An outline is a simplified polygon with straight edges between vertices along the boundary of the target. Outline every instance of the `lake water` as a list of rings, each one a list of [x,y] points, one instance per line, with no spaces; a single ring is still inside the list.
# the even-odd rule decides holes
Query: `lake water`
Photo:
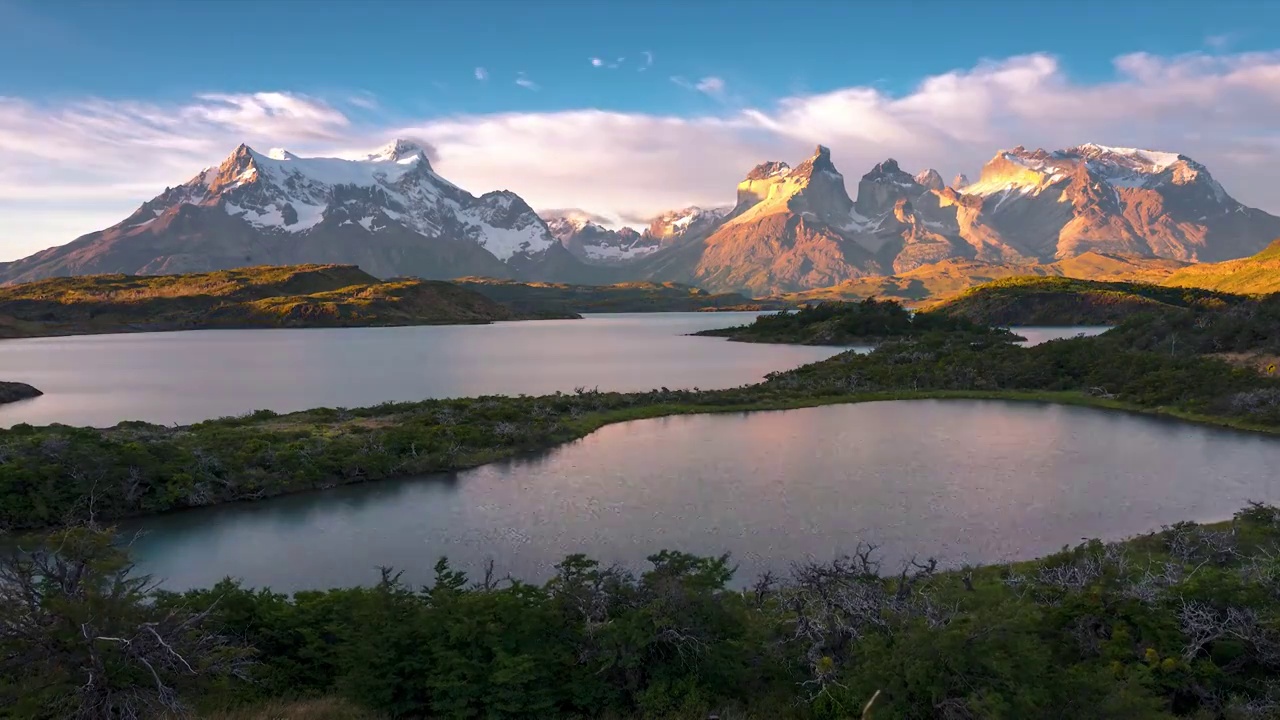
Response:
[[[384,402],[493,394],[540,394],[598,386],[603,390],[647,390],[659,387],[725,388],[758,381],[768,372],[792,368],[840,352],[840,348],[729,343],[721,338],[686,337],[690,332],[751,322],[759,313],[694,313],[593,315],[580,320],[557,320],[426,327],[193,331],[29,339],[0,341],[0,379],[26,382],[44,391],[43,397],[0,407],[0,427],[20,422],[107,426],[129,419],[165,423],[185,423],[265,409],[283,412],[327,406],[360,407]]]
[[[143,420],[164,424],[193,422],[262,409],[284,412],[320,407],[360,407],[384,402],[497,394],[545,394],[582,387],[621,391],[650,390],[658,387],[715,389],[757,382],[766,374],[826,358],[844,348],[731,343],[721,338],[686,337],[690,332],[750,323],[759,313],[690,313],[594,314],[583,319],[427,327],[196,331],[0,340],[0,380],[27,382],[46,394],[27,401],[0,406],[0,428],[18,423],[110,426],[124,420]],[[1033,341],[1100,330],[1096,328],[1029,328],[1018,331]]]
[[[404,569],[407,582],[428,583],[432,566],[442,554],[469,570],[494,557],[499,572],[540,581],[565,554],[580,552],[643,569],[645,557],[665,547],[703,554],[731,552],[741,566],[739,582],[806,557],[824,560],[854,549],[859,539],[879,543],[888,566],[915,552],[953,564],[1033,558],[1088,537],[1118,539],[1180,520],[1224,520],[1250,500],[1280,502],[1275,470],[1280,464],[1280,443],[1274,439],[1113,412],[1031,403],[950,400],[865,403],[779,412],[673,417],[609,426],[579,441],[530,458],[453,474],[379,483],[149,518],[128,526],[150,531],[134,545],[140,569],[153,573],[173,589],[208,585],[227,575],[280,590],[373,583],[380,564]]]

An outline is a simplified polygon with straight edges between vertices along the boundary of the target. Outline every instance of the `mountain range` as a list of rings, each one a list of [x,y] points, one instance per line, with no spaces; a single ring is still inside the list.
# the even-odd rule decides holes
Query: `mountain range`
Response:
[[[1191,263],[1227,260],[1256,253],[1280,234],[1280,218],[1236,202],[1202,165],[1181,154],[1087,144],[1056,151],[1019,147],[995,153],[975,182],[960,174],[948,185],[933,168],[910,173],[888,158],[859,178],[854,199],[825,146],[794,167],[779,161],[760,163],[737,186],[735,204],[709,208],[687,207],[661,214],[642,230],[609,228],[584,210],[540,214],[507,189],[475,196],[436,174],[421,145],[399,139],[360,159],[304,158],[278,148],[264,154],[241,144],[219,166],[206,168],[180,186],[168,188],[115,225],[12,263],[0,263],[0,282],[15,283],[56,276],[107,273],[146,274],[205,271],[253,265],[320,263],[354,264],[377,277],[413,276],[442,279],[464,276],[581,283],[608,283],[637,280],[688,283],[716,292],[746,292],[759,296],[834,286],[864,278],[919,273],[940,263],[1021,266],[1056,263],[1086,255]]]

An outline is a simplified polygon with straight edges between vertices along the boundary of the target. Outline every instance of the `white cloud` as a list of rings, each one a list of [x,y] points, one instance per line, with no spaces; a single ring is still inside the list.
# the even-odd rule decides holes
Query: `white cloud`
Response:
[[[474,71],[474,76],[476,80],[481,81],[486,81],[489,76],[488,71],[483,67],[476,67]]]
[[[685,77],[677,75],[670,77],[671,82],[679,86],[688,90],[700,92],[712,97],[719,98],[723,98],[725,93],[726,85],[724,79],[714,76],[706,76],[696,81],[692,81]]]
[[[799,161],[819,142],[829,146],[852,195],[859,177],[876,162],[892,156],[913,172],[930,165],[949,177],[962,170],[972,176],[998,149],[1017,146],[1060,148],[1088,141],[1180,151],[1206,164],[1232,195],[1250,205],[1280,214],[1280,62],[1280,52],[1163,57],[1138,53],[1115,58],[1113,79],[1084,84],[1069,77],[1054,57],[1038,54],[995,60],[925,78],[909,91],[895,95],[868,85],[790,97],[766,106],[683,117],[592,110],[455,116],[399,125],[358,125],[320,99],[287,93],[200,96],[181,106],[93,100],[64,104],[42,104],[0,97],[0,259],[17,257],[115,222],[167,185],[176,185],[228,154],[240,141],[264,147],[284,146],[305,154],[330,154],[374,147],[394,136],[421,137],[437,149],[436,170],[474,193],[507,187],[538,208],[572,207],[615,218],[645,216],[686,204],[731,204],[736,184],[753,165],[766,160]],[[704,79],[672,78],[693,91]]]
[[[706,94],[714,96],[722,96],[725,90],[725,83],[723,79],[713,76],[703,77],[695,86],[695,89]]]
[[[598,57],[590,57],[590,63],[595,67],[600,67],[604,65],[604,61]]]
[[[645,71],[654,64],[654,54],[649,51],[643,51],[641,53],[644,57],[644,63],[637,69],[640,73]]]
[[[541,86],[527,77],[525,73],[519,72],[515,84],[519,86],[532,91],[536,91],[541,89]]]

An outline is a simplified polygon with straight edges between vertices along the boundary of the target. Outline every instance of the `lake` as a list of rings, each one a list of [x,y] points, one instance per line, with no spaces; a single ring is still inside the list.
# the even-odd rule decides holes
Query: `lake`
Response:
[[[614,425],[544,454],[453,474],[377,483],[142,519],[126,527],[149,531],[134,546],[138,565],[175,589],[208,585],[227,575],[283,591],[374,583],[378,564],[395,566],[413,583],[430,582],[432,564],[443,554],[470,571],[492,556],[498,570],[529,580],[544,580],[565,554],[580,553],[642,569],[645,557],[665,547],[703,554],[732,553],[741,567],[737,583],[808,557],[823,560],[854,549],[859,539],[880,544],[887,568],[913,553],[935,556],[948,565],[1033,558],[1089,537],[1117,539],[1182,520],[1210,521],[1226,518],[1250,500],[1280,502],[1274,469],[1280,466],[1280,443],[1274,439],[1128,414],[1034,403],[950,400],[880,402],[775,412],[672,417]]]
[[[193,331],[0,340],[0,380],[26,382],[45,392],[45,396],[0,406],[0,428],[18,423],[110,426],[127,419],[182,424],[262,409],[285,412],[321,407],[360,407],[384,402],[497,394],[543,394],[583,387],[617,391],[642,391],[660,387],[717,389],[757,382],[766,374],[827,358],[845,348],[731,343],[721,338],[686,337],[696,331],[749,323],[761,313],[689,313],[592,314],[581,320],[557,320],[426,327]],[[1097,328],[1020,328],[1030,342],[1101,330]]]

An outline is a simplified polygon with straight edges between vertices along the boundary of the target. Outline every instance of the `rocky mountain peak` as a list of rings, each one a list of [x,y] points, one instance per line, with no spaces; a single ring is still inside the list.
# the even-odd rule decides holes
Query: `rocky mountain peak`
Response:
[[[817,145],[812,156],[807,159],[795,168],[794,173],[800,175],[811,175],[817,172],[828,172],[836,175],[840,175],[831,160],[830,151],[826,146],[821,145]]]
[[[744,179],[748,181],[755,180],[761,180],[774,177],[782,176],[788,174],[791,168],[787,163],[778,161],[769,161],[758,165],[751,170]]]
[[[895,159],[890,158],[877,164],[859,180],[857,200],[854,205],[858,213],[866,217],[871,217],[891,211],[896,201],[901,198],[914,199],[927,191],[927,187],[918,182],[916,178],[902,170]]]
[[[970,184],[970,178],[964,173],[958,173],[954,178],[951,185],[952,188],[959,189],[966,187]]]
[[[931,167],[915,175],[914,181],[925,188],[931,190],[940,190],[944,188],[945,184],[939,172]]]

